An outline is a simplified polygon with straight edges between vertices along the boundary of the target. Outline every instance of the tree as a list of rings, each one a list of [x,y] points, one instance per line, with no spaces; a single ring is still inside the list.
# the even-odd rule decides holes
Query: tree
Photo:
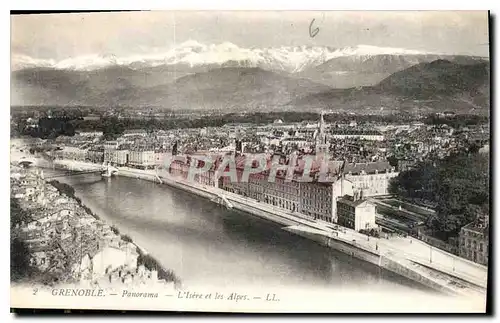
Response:
[[[65,183],[62,183],[56,180],[54,180],[49,182],[49,184],[53,185],[61,194],[64,194],[70,197],[75,197],[75,191],[73,187],[72,186]]]
[[[11,224],[11,228],[14,228],[17,224],[21,224],[23,222],[28,222],[31,218],[26,211],[23,210],[19,205],[17,199],[11,197],[10,202],[10,206]]]
[[[489,157],[481,154],[467,154],[466,153],[451,156],[443,160],[437,160],[421,163],[414,169],[400,173],[390,184],[389,188],[391,193],[408,198],[422,199],[436,205],[436,216],[429,220],[429,225],[436,235],[445,240],[453,236],[457,236],[462,227],[476,219],[479,214],[489,214]]]
[[[29,277],[32,273],[33,269],[30,265],[30,251],[22,240],[18,238],[12,238],[11,234],[10,248],[10,252],[11,256],[10,263],[11,281],[18,281]]]

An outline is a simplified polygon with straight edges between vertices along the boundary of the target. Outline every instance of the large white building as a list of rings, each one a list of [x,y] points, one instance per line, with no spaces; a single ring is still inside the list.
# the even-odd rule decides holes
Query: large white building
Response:
[[[127,129],[129,130],[125,130],[123,134],[123,137],[131,137],[133,136],[144,137],[147,135],[147,131],[144,129]]]
[[[62,149],[63,150],[58,152],[60,156],[64,159],[83,161],[86,159],[87,151],[86,149],[82,149],[78,147],[66,146]]]
[[[331,138],[336,139],[356,139],[374,141],[384,141],[384,136],[381,132],[374,130],[356,130],[346,129],[338,130],[334,129],[330,133]]]
[[[131,166],[142,167],[146,168],[153,167],[156,165],[156,157],[157,157],[154,150],[130,150],[129,156],[128,163]]]
[[[372,196],[389,195],[389,185],[392,178],[397,177],[399,173],[395,171],[395,167],[391,166],[387,161],[381,161],[379,162],[357,163],[346,163],[343,170],[344,178],[352,183],[354,188],[364,192],[362,193],[367,197]]]

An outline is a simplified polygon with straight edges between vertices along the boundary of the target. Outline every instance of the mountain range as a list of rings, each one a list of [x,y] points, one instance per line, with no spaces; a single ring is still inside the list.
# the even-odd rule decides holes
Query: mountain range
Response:
[[[206,45],[190,39],[167,50],[154,49],[141,54],[120,57],[113,54],[85,55],[58,60],[33,58],[26,55],[13,55],[11,62],[12,71],[32,67],[48,67],[56,69],[87,70],[92,70],[112,66],[127,66],[132,68],[155,67],[160,65],[197,67],[204,66],[221,67],[225,64],[240,64],[232,67],[258,67],[275,71],[285,71],[291,73],[299,72],[309,67],[319,65],[333,58],[349,56],[396,55],[425,54],[415,50],[360,45],[355,47],[336,48],[321,46],[285,46],[265,48],[243,48],[228,42]]]
[[[415,106],[415,101],[444,100],[454,97],[453,102],[460,96],[460,105],[470,101],[469,108],[479,109],[489,104],[489,74],[485,75],[484,68],[489,73],[489,59],[481,57],[437,54],[394,48],[385,48],[363,45],[355,47],[339,48],[302,46],[269,48],[241,48],[231,43],[204,45],[194,41],[188,41],[165,52],[155,51],[146,55],[119,57],[112,55],[100,55],[69,58],[60,61],[35,59],[27,56],[13,55],[11,62],[11,105],[81,105],[110,106],[157,106],[199,109],[226,109],[230,110],[265,109],[282,107],[308,109],[318,107],[359,108],[365,105],[394,109],[402,103]]]
[[[490,101],[490,62],[484,62],[465,65],[445,60],[438,60],[428,63],[420,63],[398,72],[394,73],[377,84],[372,86],[358,87],[347,89],[333,89],[304,96],[288,104],[298,108],[315,107],[319,109],[328,109],[350,111],[378,112],[397,111],[419,112],[454,111],[464,113],[471,113],[488,114]]]

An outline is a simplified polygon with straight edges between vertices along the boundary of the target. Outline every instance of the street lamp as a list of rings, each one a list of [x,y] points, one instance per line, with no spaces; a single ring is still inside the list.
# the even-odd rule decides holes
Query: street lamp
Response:
[[[430,263],[432,263],[432,246],[430,246]]]

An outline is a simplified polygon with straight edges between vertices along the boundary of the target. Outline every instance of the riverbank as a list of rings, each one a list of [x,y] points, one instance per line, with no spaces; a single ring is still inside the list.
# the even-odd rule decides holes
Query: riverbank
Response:
[[[18,280],[33,285],[51,286],[72,285],[114,290],[125,287],[129,289],[144,286],[155,289],[173,289],[180,286],[180,281],[172,271],[164,269],[159,262],[132,241],[129,236],[121,235],[118,229],[105,223],[74,194],[74,189],[69,185],[55,181],[46,182],[42,171],[35,168],[27,169],[11,165],[11,211],[13,202],[17,207],[16,212],[11,213],[11,241],[15,241],[14,246],[19,247],[19,252],[13,251],[14,255],[24,250],[24,258],[14,258],[16,271],[21,274]]]
[[[173,177],[165,172],[158,173],[153,170],[142,170],[123,167],[119,167],[118,175],[158,182],[192,193],[210,200],[221,195],[227,198],[236,209],[283,225],[283,229],[365,261],[432,288],[452,295],[476,295],[484,298],[486,288],[487,270],[483,267],[434,248],[432,249],[424,243],[406,238],[383,239],[369,238],[365,235],[345,228],[335,229],[334,225],[311,220],[297,214],[293,214],[281,209],[213,187],[204,186]],[[427,258],[430,251],[432,255],[432,259]]]
[[[184,180],[162,175],[161,179],[166,184],[208,199],[223,195],[236,209],[283,225],[283,229],[323,245],[359,259],[365,261],[431,288],[450,295],[459,295],[485,298],[487,283],[487,271],[485,267],[455,256],[439,249],[428,249],[428,245],[418,240],[398,237],[388,239],[369,237],[356,231],[323,222],[310,220],[275,207],[232,193],[226,192],[218,188],[195,184]],[[429,251],[433,252],[432,259],[426,258]]]

